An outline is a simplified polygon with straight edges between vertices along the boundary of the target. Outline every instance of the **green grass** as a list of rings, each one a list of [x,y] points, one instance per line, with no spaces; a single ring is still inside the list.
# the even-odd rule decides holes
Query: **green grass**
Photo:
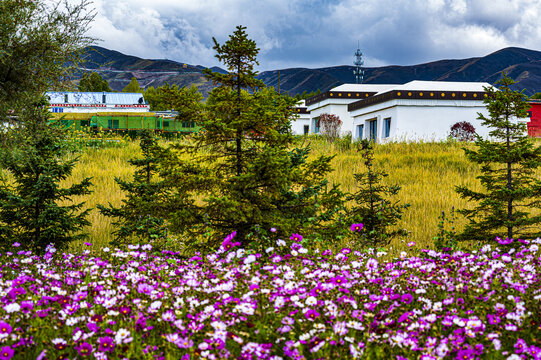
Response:
[[[399,184],[402,188],[398,196],[402,202],[412,204],[406,211],[399,226],[409,231],[409,237],[395,240],[391,244],[393,254],[406,248],[405,242],[414,241],[419,246],[425,248],[433,248],[432,240],[437,231],[438,217],[442,211],[449,212],[453,206],[458,210],[472,205],[460,198],[453,189],[458,185],[465,185],[477,189],[481,189],[476,177],[479,173],[477,165],[469,162],[464,155],[463,144],[451,142],[438,143],[393,143],[375,146],[375,167],[385,170],[389,175],[386,181],[390,184]],[[120,147],[84,149],[80,155],[80,160],[67,183],[78,181],[84,177],[91,177],[94,185],[93,193],[83,199],[88,207],[93,208],[89,219],[93,225],[87,229],[91,242],[99,246],[106,246],[113,238],[111,220],[103,216],[95,209],[96,205],[110,203],[116,206],[120,205],[124,195],[119,189],[113,178],[130,179],[134,170],[126,161],[139,155],[138,142],[125,140]],[[354,173],[364,171],[363,159],[353,146],[349,147],[338,144],[331,144],[319,139],[307,139],[314,157],[323,154],[335,154],[332,164],[334,170],[329,178],[330,182],[340,184],[343,191],[355,192]],[[465,224],[465,220],[458,215],[455,223],[459,231]],[[72,244],[72,250],[82,249],[84,244]]]

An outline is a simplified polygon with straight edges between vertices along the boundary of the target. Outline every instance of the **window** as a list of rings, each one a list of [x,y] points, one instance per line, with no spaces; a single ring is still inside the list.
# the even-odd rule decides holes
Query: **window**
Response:
[[[364,125],[357,125],[357,129],[356,136],[358,140],[362,140],[364,136]]]
[[[374,121],[369,121],[369,140],[372,141],[376,141],[377,139],[377,120],[372,120]]]
[[[383,137],[386,138],[390,136],[391,120],[391,118],[385,118],[384,120]]]
[[[80,124],[81,127],[90,126],[90,120],[82,120],[81,119]]]
[[[64,94],[64,103],[68,103],[68,94]]]
[[[165,120],[164,119],[162,127],[163,126],[165,128],[169,127],[170,126],[170,122]]]
[[[108,122],[108,128],[111,129],[118,129],[119,127],[119,120],[117,119],[109,119]]]
[[[304,135],[310,134],[309,133],[309,125],[304,125],[303,131]]]
[[[312,118],[313,132],[314,134],[318,134],[319,132],[319,118],[314,118],[313,120]]]

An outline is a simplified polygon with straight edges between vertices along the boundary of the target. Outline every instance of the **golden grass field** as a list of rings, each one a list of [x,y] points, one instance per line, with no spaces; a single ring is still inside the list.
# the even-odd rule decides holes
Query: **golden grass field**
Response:
[[[464,184],[473,187],[479,187],[478,182],[475,178],[478,174],[477,165],[468,162],[464,155],[462,144],[450,142],[440,143],[394,143],[375,146],[375,168],[384,169],[389,175],[386,181],[402,186],[399,196],[402,201],[412,205],[405,213],[400,226],[411,232],[408,238],[396,240],[391,245],[396,251],[404,248],[404,242],[414,241],[421,247],[431,247],[432,239],[437,231],[438,217],[442,211],[449,212],[452,207],[461,208],[469,205],[455,193],[454,186]],[[80,157],[71,177],[67,180],[65,185],[78,181],[85,177],[92,177],[93,193],[83,198],[87,206],[93,208],[89,219],[92,224],[87,230],[92,243],[99,246],[105,246],[113,239],[111,219],[103,216],[95,209],[97,204],[107,204],[120,205],[124,195],[118,188],[114,178],[130,179],[134,170],[126,161],[139,155],[138,141],[119,140],[117,146],[101,148],[86,148],[80,153]],[[344,191],[351,192],[355,190],[354,173],[363,171],[364,166],[361,156],[353,146],[345,150],[321,140],[308,140],[314,157],[320,154],[336,154],[332,163],[334,170],[329,179],[333,183],[339,183]],[[465,222],[458,215],[456,223],[459,230]],[[75,250],[84,248],[83,243],[74,243],[71,248]]]

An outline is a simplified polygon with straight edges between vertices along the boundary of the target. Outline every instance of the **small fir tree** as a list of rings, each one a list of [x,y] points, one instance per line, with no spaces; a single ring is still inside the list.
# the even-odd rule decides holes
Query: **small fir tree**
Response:
[[[510,238],[517,237],[529,238],[540,236],[541,215],[535,210],[541,208],[541,183],[535,176],[535,171],[541,164],[541,148],[534,146],[532,139],[527,136],[526,124],[519,120],[526,117],[529,106],[523,93],[509,89],[515,82],[505,74],[497,83],[499,90],[492,87],[485,88],[486,96],[484,100],[489,116],[479,115],[479,119],[483,121],[483,125],[490,128],[490,139],[483,139],[477,135],[475,143],[477,150],[464,149],[469,160],[480,165],[482,174],[478,176],[484,191],[475,191],[464,186],[459,186],[455,189],[461,197],[477,203],[473,209],[462,209],[458,212],[465,215],[469,222],[460,237],[462,239],[475,239],[487,241],[493,240],[497,236],[505,235]]]
[[[131,93],[143,92],[136,78],[134,77],[132,77],[130,82],[127,86],[123,88],[122,92]]]
[[[85,73],[79,82],[77,87],[79,91],[84,92],[111,92],[112,90],[108,84],[107,80],[103,79],[101,75],[96,72],[92,72],[90,73]]]
[[[3,248],[8,247],[15,241],[19,242],[23,248],[43,252],[48,244],[52,243],[57,249],[61,249],[72,241],[87,237],[79,231],[90,224],[86,218],[90,209],[82,210],[84,203],[74,203],[72,197],[89,194],[91,183],[89,177],[68,187],[61,187],[60,183],[69,177],[77,161],[77,158],[66,160],[63,145],[63,133],[58,129],[48,125],[49,113],[44,107],[45,101],[37,106],[29,106],[19,113],[21,123],[20,127],[9,131],[8,136],[16,138],[13,142],[18,145],[13,148],[1,148],[0,153],[0,165],[11,174],[12,180],[3,179],[0,189],[0,243]]]
[[[258,49],[254,41],[249,39],[243,26],[239,26],[224,45],[215,42],[216,57],[227,65],[228,74],[205,71],[208,78],[217,85],[208,98],[203,113],[191,115],[204,130],[194,135],[192,142],[176,146],[164,162],[163,174],[171,189],[170,222],[174,231],[190,234],[186,238],[196,242],[204,234],[213,234],[213,239],[218,239],[236,230],[236,238],[246,245],[251,242],[261,244],[261,239],[271,227],[276,227],[282,236],[289,236],[292,231],[301,231],[309,226],[327,226],[322,214],[330,214],[332,201],[323,202],[323,198],[336,198],[336,192],[326,191],[325,175],[330,171],[330,157],[324,156],[311,161],[307,160],[309,148],[296,149],[292,146],[295,140],[290,128],[295,100],[266,87],[257,78],[254,69]],[[219,243],[203,243],[212,246]]]
[[[167,235],[167,228],[162,214],[164,209],[159,204],[163,204],[164,186],[163,182],[155,179],[158,172],[158,163],[163,150],[150,130],[142,130],[141,135],[140,146],[143,157],[127,161],[136,168],[132,181],[125,181],[115,177],[115,180],[122,190],[126,192],[126,199],[122,200],[122,205],[118,208],[110,204],[106,207],[98,204],[99,211],[104,215],[118,219],[112,224],[116,227],[114,244],[131,243],[141,241],[145,243],[152,242],[156,243],[160,239],[165,239]]]
[[[383,184],[383,179],[389,175],[383,171],[377,171],[373,169],[374,151],[374,143],[367,139],[363,139],[358,143],[359,151],[361,151],[367,171],[363,173],[353,174],[359,189],[348,197],[348,201],[352,201],[354,204],[348,212],[349,218],[351,224],[363,224],[362,228],[353,226],[352,231],[359,233],[361,244],[365,246],[386,246],[394,237],[407,235],[407,231],[403,229],[395,229],[396,225],[402,217],[402,214],[411,204],[400,204],[400,200],[392,200],[397,195],[401,188],[399,185],[387,185]]]

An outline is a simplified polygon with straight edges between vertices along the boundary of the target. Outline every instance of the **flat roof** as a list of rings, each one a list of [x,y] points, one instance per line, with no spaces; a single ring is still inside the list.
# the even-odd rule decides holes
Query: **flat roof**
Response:
[[[59,104],[63,103],[87,105],[96,104],[123,105],[145,104],[144,98],[142,93],[104,92],[47,92],[46,95],[48,97],[51,104]],[[103,97],[105,94],[105,102],[103,102]],[[67,102],[66,100],[67,95]]]

